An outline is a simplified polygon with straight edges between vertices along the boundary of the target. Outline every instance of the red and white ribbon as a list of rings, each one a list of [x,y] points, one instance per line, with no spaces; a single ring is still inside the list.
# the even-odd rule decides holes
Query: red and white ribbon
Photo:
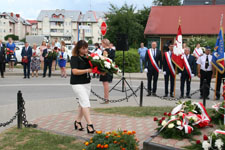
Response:
[[[221,130],[216,130],[213,132],[217,134],[221,134],[225,135],[225,131]]]
[[[169,53],[170,52],[165,52],[165,57],[170,71],[173,77],[174,79],[175,77],[175,71],[173,66],[172,63]]]
[[[199,103],[195,103],[201,110],[203,116],[206,121],[207,119],[210,123],[211,119],[208,114],[204,106],[201,102],[197,102]]]
[[[152,65],[156,70],[159,74],[159,70],[160,70],[156,62],[155,61],[155,60],[152,54],[151,49],[149,49],[148,52],[149,57]]]
[[[188,61],[186,57],[184,55],[183,59],[184,57],[184,65],[186,69],[190,79],[192,78],[191,74],[192,76],[192,72]]]
[[[200,57],[200,55],[197,49],[195,47],[195,50],[194,50],[198,57]]]

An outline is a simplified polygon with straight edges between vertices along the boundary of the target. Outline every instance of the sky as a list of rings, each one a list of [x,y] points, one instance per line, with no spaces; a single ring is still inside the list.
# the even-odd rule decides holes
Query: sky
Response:
[[[133,4],[137,9],[141,9],[145,6],[149,7],[150,6],[152,5],[152,0],[0,0],[1,3],[0,12],[13,12],[22,15],[20,16],[26,19],[37,19],[38,15],[39,14],[41,10],[52,10],[59,9],[74,10],[78,10],[83,12],[81,13],[84,13],[89,10],[100,11],[108,11],[110,4],[111,3],[119,7],[126,3],[129,5]]]

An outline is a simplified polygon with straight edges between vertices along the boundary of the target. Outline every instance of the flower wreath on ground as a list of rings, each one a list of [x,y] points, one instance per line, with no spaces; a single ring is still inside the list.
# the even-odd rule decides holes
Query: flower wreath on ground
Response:
[[[136,137],[136,133],[135,131],[131,131],[123,130],[125,131],[119,130],[118,131],[114,131],[110,132],[102,133],[102,131],[96,131],[97,135],[96,133],[88,142],[87,140],[84,144],[87,146],[82,150],[98,150],[102,149],[115,150],[139,150],[138,145],[139,147],[139,142],[137,138]]]
[[[225,112],[225,103],[223,102],[221,103],[219,103],[212,106],[213,110],[213,113],[211,117],[212,118],[212,122],[218,125],[221,124],[223,124]]]
[[[223,130],[215,130],[212,134],[208,136],[206,135],[203,136],[203,141],[198,140],[190,146],[184,147],[187,149],[194,150],[192,149],[197,150],[224,150],[225,148],[225,131]]]
[[[157,121],[158,125],[157,129],[156,129],[161,136],[165,138],[183,139],[184,138],[192,138],[193,135],[200,135],[201,133],[198,128],[202,128],[208,126],[211,120],[205,108],[202,103],[200,103],[188,101],[183,102],[179,101],[177,106],[169,113],[165,112],[163,118],[159,119],[155,117],[153,121]]]
[[[95,73],[99,74],[102,73],[116,74],[120,72],[121,72],[121,71],[117,65],[109,58],[103,56],[99,56],[98,54],[93,53],[88,56],[87,57],[89,61],[89,63],[92,69],[92,72]]]

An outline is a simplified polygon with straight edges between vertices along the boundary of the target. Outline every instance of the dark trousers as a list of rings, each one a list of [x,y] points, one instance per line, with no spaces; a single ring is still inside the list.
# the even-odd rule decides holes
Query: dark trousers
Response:
[[[148,74],[147,72],[148,82],[148,92],[150,93],[153,92],[151,93],[156,93],[157,87],[158,73],[156,70],[151,71],[153,70],[149,70]],[[151,87],[151,86],[152,80],[153,78],[153,91]]]
[[[212,71],[206,71],[200,70],[200,76],[201,74],[200,83],[200,95],[203,96],[203,88],[202,88],[204,80],[206,79],[207,81],[207,86],[205,90],[206,90],[206,92],[205,96],[208,97],[210,93],[210,91],[209,91],[212,75]]]
[[[49,70],[48,74],[49,72],[48,76],[51,77],[52,61],[47,61],[49,62],[44,62],[44,68],[43,77],[45,77],[46,76],[47,68],[49,68]]]
[[[0,69],[1,77],[5,76],[4,75],[4,63],[0,63]]]
[[[168,91],[169,77],[170,79],[170,94],[173,94],[174,90],[174,79],[170,71],[166,71],[166,75],[164,75],[165,83],[165,95],[168,95]]]
[[[188,74],[186,73],[182,73],[181,78],[181,87],[180,85],[181,93],[182,98],[184,95],[184,91],[185,81],[186,83],[186,96],[189,96],[190,92],[190,87],[191,79],[190,79]]]
[[[6,64],[4,61],[3,66],[3,70],[5,73]]]
[[[219,98],[220,98],[220,91],[222,78],[225,78],[225,73],[221,74],[218,72],[217,84],[216,91],[216,97]]]
[[[23,63],[23,67],[24,75],[25,79],[27,76],[29,79],[30,75],[30,62],[26,63]]]

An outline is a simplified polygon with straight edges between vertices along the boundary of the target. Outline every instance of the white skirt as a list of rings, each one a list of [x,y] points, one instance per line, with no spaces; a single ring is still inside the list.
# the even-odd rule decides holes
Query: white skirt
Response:
[[[76,96],[77,99],[78,97],[79,105],[83,108],[91,107],[90,106],[90,102],[89,98],[91,89],[91,84],[89,83],[87,84],[80,84],[72,85],[72,88]]]

